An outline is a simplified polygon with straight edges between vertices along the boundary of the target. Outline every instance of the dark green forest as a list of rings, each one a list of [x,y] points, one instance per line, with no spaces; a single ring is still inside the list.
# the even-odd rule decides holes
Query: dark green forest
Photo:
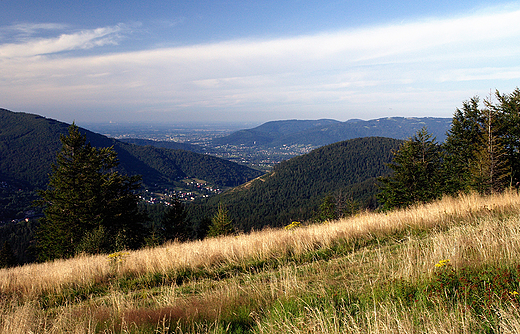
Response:
[[[402,141],[388,138],[371,137],[354,139],[329,145],[315,150],[307,154],[282,162],[269,173],[245,184],[201,202],[189,206],[190,217],[194,220],[199,220],[212,214],[220,203],[227,208],[238,229],[245,231],[262,228],[266,226],[277,227],[289,224],[295,220],[303,221],[313,219],[318,213],[320,205],[327,196],[357,201],[361,207],[374,208],[376,204],[375,196],[378,191],[376,184],[377,177],[388,174],[391,170],[386,166],[392,159],[392,150],[397,150]]]

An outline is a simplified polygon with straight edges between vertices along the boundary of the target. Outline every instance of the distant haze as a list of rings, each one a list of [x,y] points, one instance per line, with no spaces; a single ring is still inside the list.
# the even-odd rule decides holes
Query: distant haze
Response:
[[[0,1],[0,108],[34,113],[71,123],[145,122],[173,124],[191,122],[251,122],[255,125],[272,120],[329,118],[344,121],[354,118],[366,120],[390,116],[451,117],[455,109],[476,94],[484,98],[496,89],[504,93],[513,91],[520,81],[520,3],[516,1],[320,1],[302,0],[245,2],[241,1],[143,1],[110,2],[95,0],[57,5],[38,1]]]

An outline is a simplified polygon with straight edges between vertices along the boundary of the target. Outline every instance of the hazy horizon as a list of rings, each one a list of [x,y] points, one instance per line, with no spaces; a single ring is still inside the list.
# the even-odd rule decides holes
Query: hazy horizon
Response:
[[[170,124],[175,123],[242,123],[261,124],[271,120],[328,118],[343,121],[357,118],[366,120],[387,117],[451,117],[456,108],[475,95],[486,98],[497,89],[507,94],[518,86],[520,70],[517,60],[520,54],[520,1],[438,1],[434,2],[400,1],[270,1],[250,3],[235,1],[170,1],[114,3],[95,0],[58,6],[31,0],[0,3],[0,99],[2,108],[36,114],[70,123],[146,122]]]

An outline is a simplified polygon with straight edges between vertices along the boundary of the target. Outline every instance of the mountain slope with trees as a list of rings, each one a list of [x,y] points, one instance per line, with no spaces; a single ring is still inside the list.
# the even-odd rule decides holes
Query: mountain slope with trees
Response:
[[[32,114],[11,112],[0,108],[0,222],[14,221],[0,226],[0,247],[12,253],[18,264],[34,261],[36,255],[40,260],[70,256],[81,250],[90,252],[109,251],[121,246],[135,248],[140,246],[149,233],[138,226],[149,229],[147,218],[143,217],[138,224],[128,225],[132,219],[136,219],[142,214],[137,211],[136,190],[141,187],[136,177],[140,174],[146,187],[171,186],[181,178],[190,177],[202,179],[221,187],[232,187],[248,181],[263,173],[223,159],[181,150],[173,150],[149,146],[139,146],[125,143],[73,126],[83,136],[89,148],[85,149],[83,169],[91,176],[83,180],[73,171],[64,173],[58,180],[48,177],[57,171],[51,167],[62,159],[58,153],[65,143],[60,141],[69,131],[69,125]],[[39,222],[33,220],[38,214],[38,208],[33,207],[33,202],[39,198],[44,210],[45,218]],[[54,219],[64,211],[71,210],[65,221]],[[39,197],[36,190],[46,188]],[[108,163],[96,163],[100,158]],[[60,207],[53,204],[60,202],[64,204]],[[100,171],[92,170],[98,164]],[[131,235],[128,231],[134,231],[138,235]],[[75,220],[76,216],[88,217]],[[68,187],[75,182],[76,188]],[[37,238],[36,245],[33,239],[36,234]],[[30,245],[36,246],[31,252]],[[19,219],[30,216],[24,221]],[[69,246],[71,239],[74,246]]]
[[[354,139],[329,145],[315,150],[309,153],[283,162],[276,166],[273,171],[252,181],[219,195],[209,198],[205,204],[193,205],[189,208],[193,217],[207,210],[208,217],[221,204],[226,207],[237,228],[243,230],[260,229],[266,226],[278,227],[289,224],[295,220],[310,220],[320,211],[320,205],[328,195],[339,204],[356,202],[358,206],[369,207],[375,205],[375,195],[378,191],[375,179],[390,172],[386,164],[391,161],[393,150],[397,150],[402,141],[395,139],[375,137]]]
[[[109,147],[113,146],[120,162],[119,169],[124,173],[130,175],[138,174],[143,176],[143,183],[148,186],[170,184],[174,181],[186,177],[196,177],[221,186],[233,187],[246,182],[262,174],[258,171],[223,159],[181,150],[173,150],[164,148],[148,146],[139,146],[123,142],[100,135],[81,128],[82,133],[86,134],[87,140],[95,147]],[[36,115],[9,111],[5,109],[0,109],[0,179],[22,185],[27,188],[42,187],[47,184],[51,166],[61,145],[59,138],[61,134],[67,134],[68,124]]]

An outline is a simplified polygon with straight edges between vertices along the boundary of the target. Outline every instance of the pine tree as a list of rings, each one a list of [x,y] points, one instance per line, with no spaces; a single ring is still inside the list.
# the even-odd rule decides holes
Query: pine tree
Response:
[[[507,185],[509,176],[509,172],[507,164],[505,150],[499,135],[500,122],[499,118],[500,114],[496,112],[488,100],[486,103],[488,107],[482,110],[483,122],[479,125],[482,133],[480,140],[476,139],[475,144],[477,148],[470,170],[471,172],[472,188],[483,194],[489,194],[503,191]]]
[[[323,200],[319,207],[319,212],[318,221],[322,222],[335,220],[339,218],[339,216],[337,212],[337,207],[334,199],[333,196],[329,195]]]
[[[444,162],[444,170],[446,178],[445,192],[449,194],[456,194],[461,191],[469,191],[472,186],[472,173],[471,169],[477,152],[479,149],[477,144],[482,141],[483,129],[480,125],[483,119],[479,105],[479,97],[474,97],[468,101],[464,101],[462,109],[457,108],[452,120],[452,124],[443,147],[445,153]]]
[[[498,103],[489,105],[489,107],[500,114],[502,125],[498,131],[498,135],[501,139],[502,144],[504,149],[509,170],[509,186],[514,186],[518,188],[520,185],[520,89],[516,88],[511,94],[501,94],[497,91],[494,93]]]
[[[233,226],[232,221],[229,217],[228,210],[221,204],[219,204],[217,213],[213,217],[211,220],[211,225],[209,226],[209,230],[207,236],[212,237],[224,235],[234,234],[235,230]]]
[[[41,198],[38,202],[44,209],[44,217],[36,234],[38,257],[40,261],[73,256],[79,251],[94,252],[101,250],[108,252],[126,247],[135,248],[139,246],[143,235],[142,222],[144,217],[139,214],[137,206],[138,198],[134,192],[139,188],[140,177],[136,176],[131,177],[123,176],[113,169],[119,164],[113,148],[95,148],[86,142],[86,136],[81,134],[77,126],[72,123],[67,136],[61,135],[62,148],[57,157],[57,162],[52,167],[52,173],[47,189],[39,193]],[[100,241],[98,231],[102,228],[104,233]],[[83,238],[93,238],[93,234],[97,236],[96,242]],[[92,245],[92,249],[83,249],[84,245]]]
[[[388,166],[393,170],[393,174],[387,177],[380,178],[381,184],[381,191],[378,195],[379,200],[383,203],[383,207],[386,209],[406,207],[415,203],[422,202],[427,202],[436,199],[442,195],[443,180],[442,167],[442,155],[440,147],[432,136],[423,128],[417,132],[414,136],[407,140],[394,155],[393,161]]]
[[[488,193],[500,191],[509,185],[512,185],[515,178],[515,173],[518,169],[518,150],[520,146],[519,140],[516,134],[520,126],[517,121],[519,104],[520,100],[520,90],[519,95],[513,98],[508,95],[501,95],[496,91],[497,103],[493,103],[490,98],[484,101],[484,108],[479,107],[479,98],[475,97],[469,101],[463,103],[462,110],[457,109],[445,143],[443,147],[446,154],[444,167],[447,183],[445,189],[446,193],[453,194],[462,191],[477,191],[481,193]]]

